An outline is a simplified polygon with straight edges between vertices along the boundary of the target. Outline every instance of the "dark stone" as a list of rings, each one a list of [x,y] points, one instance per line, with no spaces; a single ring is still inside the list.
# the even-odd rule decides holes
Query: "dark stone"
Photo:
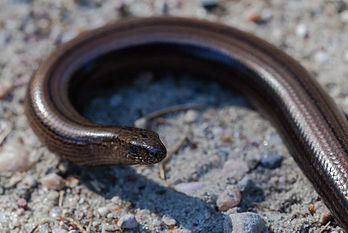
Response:
[[[262,167],[267,168],[274,169],[280,167],[281,163],[283,159],[283,157],[284,156],[273,153],[262,153],[260,159],[260,163]]]

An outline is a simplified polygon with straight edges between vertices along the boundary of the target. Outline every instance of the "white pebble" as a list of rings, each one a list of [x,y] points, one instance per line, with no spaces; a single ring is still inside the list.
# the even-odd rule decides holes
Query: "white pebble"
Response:
[[[340,17],[342,21],[343,22],[347,23],[348,21],[348,10],[346,10],[340,13]]]
[[[116,196],[114,196],[111,200],[111,202],[115,204],[120,205],[122,204],[122,199],[120,197]]]
[[[318,51],[315,55],[315,61],[321,64],[325,63],[329,61],[329,57],[327,53],[323,51]]]
[[[97,210],[99,214],[101,217],[105,217],[110,211],[110,210],[111,209],[106,206],[98,208],[98,210]]]
[[[217,126],[218,127],[213,127],[212,129],[212,133],[216,136],[221,135],[223,133],[223,129],[221,127]]]
[[[189,182],[187,183],[180,183],[174,186],[174,189],[179,192],[189,195],[195,193],[199,190],[204,187],[204,184],[200,182]]]
[[[168,226],[172,226],[176,225],[177,221],[176,223],[176,220],[166,215],[163,215],[162,219],[161,220]]]
[[[264,21],[268,21],[272,19],[273,15],[273,14],[272,10],[267,8],[268,9],[263,9],[261,12],[261,17]]]
[[[42,185],[49,189],[60,190],[64,188],[66,184],[65,180],[60,176],[54,173],[51,173],[42,178],[41,181]]]
[[[308,36],[308,30],[306,25],[304,24],[299,24],[298,26],[297,24],[296,30],[296,34],[301,37],[304,38],[307,36]]]
[[[5,144],[2,151],[0,153],[0,173],[5,172],[25,171],[29,169],[33,166],[34,162],[35,161],[31,161],[30,157],[30,153],[24,145],[18,141],[9,141],[11,142]]]
[[[46,199],[50,201],[54,201],[58,199],[59,195],[59,192],[52,190],[45,196]]]
[[[188,110],[185,115],[184,117],[184,121],[187,123],[192,123],[196,121],[197,120],[199,115],[197,111],[193,110]]]
[[[61,40],[63,43],[69,41],[75,37],[77,36],[77,32],[73,31],[68,31],[64,33],[63,32],[61,39]]]
[[[130,214],[125,214],[127,215],[122,216],[119,220],[117,224],[120,227],[124,229],[130,229],[134,228],[138,226],[138,224],[136,220],[134,215]]]
[[[110,224],[104,223],[102,227],[102,232],[116,232],[118,230],[116,225],[112,225]]]
[[[32,176],[31,175],[27,175],[23,180],[23,184],[28,185],[26,186],[32,187],[36,185],[37,183],[36,179]]]
[[[38,227],[36,232],[41,233],[45,233],[49,231],[49,228],[47,223],[46,223],[42,225],[41,225]],[[18,225],[17,223],[16,225]]]
[[[146,128],[147,122],[146,118],[141,118],[137,119],[134,123],[134,125],[135,127],[144,129]]]
[[[55,218],[54,219],[62,215],[62,211],[61,207],[55,206],[57,207],[53,207],[50,211],[49,213],[51,218]]]
[[[52,233],[66,233],[69,232],[64,229],[58,228],[56,228],[52,230]]]

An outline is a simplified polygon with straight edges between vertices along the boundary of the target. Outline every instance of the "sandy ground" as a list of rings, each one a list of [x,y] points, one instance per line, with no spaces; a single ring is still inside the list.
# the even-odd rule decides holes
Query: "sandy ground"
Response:
[[[348,7],[345,1],[324,0],[290,1],[285,0],[239,1],[148,0],[144,1],[93,0],[61,0],[57,1],[39,0],[1,0],[0,5],[0,172],[0,232],[118,232],[121,224],[129,215],[133,226],[127,232],[222,232],[225,217],[230,214],[244,212],[255,212],[264,219],[266,226],[264,232],[341,232],[340,228],[332,221],[325,226],[318,221],[327,211],[319,196],[294,162],[275,130],[237,91],[227,90],[215,83],[201,82],[186,74],[167,74],[160,81],[152,82],[152,73],[143,73],[130,85],[85,101],[82,108],[87,117],[100,122],[133,125],[136,120],[158,110],[174,106],[187,104],[192,105],[191,109],[157,117],[150,128],[158,132],[168,148],[175,150],[165,167],[166,179],[160,179],[158,165],[149,167],[133,166],[78,167],[59,158],[42,146],[27,124],[23,109],[26,84],[42,60],[60,44],[73,38],[83,31],[101,26],[107,23],[129,17],[167,14],[205,19],[230,25],[253,33],[277,46],[301,62],[343,109],[348,109]],[[217,200],[228,188],[234,188],[241,192],[241,201],[239,205],[226,211],[219,211],[216,205]],[[275,159],[282,158],[281,165],[270,168],[261,165],[265,154]],[[235,175],[226,172],[230,160],[240,164]],[[313,216],[309,210],[311,204],[315,209]],[[203,7],[208,2],[212,2],[213,7]],[[58,182],[52,185],[50,181]]]

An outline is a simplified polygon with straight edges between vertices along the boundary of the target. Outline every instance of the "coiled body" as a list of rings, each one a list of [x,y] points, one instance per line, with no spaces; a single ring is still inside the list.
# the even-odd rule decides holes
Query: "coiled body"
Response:
[[[333,101],[310,75],[293,59],[270,44],[247,33],[222,25],[197,20],[166,17],[159,18],[135,19],[109,25],[83,34],[60,47],[42,64],[29,84],[26,100],[26,113],[31,127],[45,145],[69,161],[79,164],[93,165],[125,163],[141,163],[150,164],[160,161],[166,155],[166,150],[156,134],[152,132],[128,127],[109,126],[96,124],[84,118],[77,110],[71,99],[84,83],[101,79],[111,73],[130,73],[144,69],[171,69],[202,73],[227,87],[232,86],[240,89],[253,104],[274,124],[293,157],[328,206],[337,221],[344,229],[348,231],[348,125],[342,113]]]

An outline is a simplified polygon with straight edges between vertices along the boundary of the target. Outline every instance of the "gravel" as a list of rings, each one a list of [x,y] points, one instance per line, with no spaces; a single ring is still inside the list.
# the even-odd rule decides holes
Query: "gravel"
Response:
[[[260,162],[261,166],[265,167],[266,168],[274,169],[280,167],[281,163],[283,159],[283,156],[278,154],[272,153],[266,153],[268,154],[262,153],[261,155]]]
[[[226,218],[224,224],[225,227],[224,232],[241,233],[257,233],[266,232],[264,228],[265,228],[265,221],[258,215],[254,213],[249,212],[245,212],[245,213],[232,214],[227,217]]]
[[[256,112],[238,92],[210,82],[203,82],[195,75],[167,73],[161,80],[154,81],[154,74],[148,71],[139,74],[134,83],[85,101],[82,107],[84,114],[91,119],[98,122],[129,125],[155,111],[178,105],[189,104],[203,107],[164,115],[153,120],[149,127],[158,132],[169,150],[175,151],[164,166],[166,180],[162,180],[158,174],[158,166],[125,166],[79,167],[62,160],[47,150],[38,140],[29,127],[24,114],[23,105],[27,83],[39,65],[56,47],[83,32],[126,17],[159,15],[164,14],[199,18],[222,23],[250,32],[274,44],[301,62],[315,78],[335,100],[342,109],[348,109],[348,88],[347,55],[348,13],[346,0],[309,0],[289,1],[285,0],[241,1],[152,0],[138,1],[104,0],[62,0],[58,1],[40,0],[2,0],[0,4],[0,70],[0,228],[2,232],[107,232],[120,231],[123,226],[125,232],[228,232],[232,223],[233,229],[274,232],[319,232],[325,225],[319,221],[328,211],[309,182],[304,176],[289,154],[272,125]],[[216,201],[230,187],[238,187],[242,196],[239,204],[224,211],[218,211]],[[48,187],[41,182],[54,173],[52,184],[59,180],[57,187]],[[332,220],[325,232],[342,232]],[[263,154],[272,157],[270,168],[265,168]],[[174,189],[181,186],[187,190],[178,192]],[[307,209],[312,205],[313,214]],[[247,215],[252,221],[244,221]]]

